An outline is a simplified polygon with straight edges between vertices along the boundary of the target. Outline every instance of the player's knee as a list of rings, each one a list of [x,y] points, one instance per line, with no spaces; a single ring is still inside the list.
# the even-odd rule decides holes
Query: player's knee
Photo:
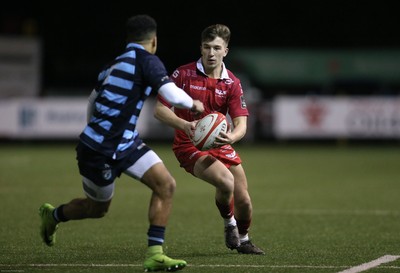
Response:
[[[163,192],[168,198],[172,197],[175,191],[176,187],[176,183],[175,179],[171,176],[167,178],[165,183],[163,185]]]
[[[219,189],[220,191],[229,193],[233,192],[234,188],[234,177],[230,172],[226,172],[223,174],[218,178],[220,181],[218,184],[220,185]]]
[[[250,199],[251,198],[235,198],[235,207],[236,207],[243,211],[252,211],[252,203]]]
[[[174,178],[170,175],[166,175],[161,178],[160,177],[156,183],[155,182],[155,187],[153,187],[153,192],[159,196],[163,199],[170,199],[172,198],[176,188],[176,182]]]

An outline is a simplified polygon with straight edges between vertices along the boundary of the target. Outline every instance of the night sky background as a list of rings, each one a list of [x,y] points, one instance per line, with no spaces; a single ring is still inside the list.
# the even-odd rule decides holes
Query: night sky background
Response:
[[[125,46],[125,23],[127,18],[135,14],[146,13],[157,19],[159,44],[157,54],[164,62],[170,73],[179,65],[196,60],[199,56],[200,34],[204,27],[216,23],[225,23],[231,28],[232,34],[230,50],[241,47],[269,48],[340,49],[371,49],[400,48],[400,14],[395,1],[234,1],[164,1],[160,0],[161,4],[154,1],[106,1],[102,2],[82,1],[39,1],[4,3],[0,10],[0,35],[33,35],[41,39],[43,52],[42,71],[42,90],[60,87],[69,88],[92,88],[101,67],[120,53]]]

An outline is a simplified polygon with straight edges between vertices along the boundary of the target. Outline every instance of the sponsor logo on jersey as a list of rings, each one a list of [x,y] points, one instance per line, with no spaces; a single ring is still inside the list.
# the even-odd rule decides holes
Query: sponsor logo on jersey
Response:
[[[192,69],[189,70],[188,68],[187,72],[187,76],[190,77],[196,78],[197,76],[196,70],[190,70]]]
[[[190,85],[190,89],[197,90],[202,90],[203,91],[207,89],[205,88],[207,87],[203,86]]]
[[[226,97],[227,93],[227,91],[223,90],[215,89],[215,92],[216,96],[221,97]]]
[[[235,83],[234,82],[232,79],[228,78],[224,80],[225,84],[229,84],[228,85]]]
[[[243,109],[247,108],[247,107],[244,96],[243,95],[240,97],[241,103],[241,108]]]

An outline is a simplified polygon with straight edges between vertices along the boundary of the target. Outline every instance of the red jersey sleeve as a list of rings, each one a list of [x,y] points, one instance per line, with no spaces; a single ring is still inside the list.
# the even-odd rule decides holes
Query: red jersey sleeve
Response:
[[[240,116],[248,116],[249,114],[245,100],[243,91],[240,80],[236,78],[232,87],[230,98],[228,104],[228,112],[232,119],[233,118]]]

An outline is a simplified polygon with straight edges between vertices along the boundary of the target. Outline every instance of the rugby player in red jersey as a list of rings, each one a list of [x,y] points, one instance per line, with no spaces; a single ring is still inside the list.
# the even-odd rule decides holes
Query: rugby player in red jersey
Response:
[[[204,105],[204,112],[199,116],[189,110],[174,108],[159,95],[155,110],[155,117],[161,121],[175,128],[175,135],[173,143],[173,151],[180,164],[186,171],[212,185],[216,188],[215,201],[220,214],[224,220],[225,243],[228,248],[234,249],[243,254],[265,254],[263,250],[253,244],[249,236],[249,230],[252,219],[252,202],[248,190],[248,183],[241,159],[239,155],[231,145],[245,137],[247,126],[247,119],[249,114],[240,81],[231,71],[226,68],[223,59],[228,55],[228,46],[231,34],[230,30],[227,26],[220,24],[215,24],[204,29],[201,35],[201,57],[198,61],[181,66],[174,71],[171,77],[176,84],[185,91],[194,99],[201,101]],[[215,148],[205,151],[200,151],[194,146],[189,137],[193,132],[194,127],[198,119],[212,112],[220,112],[231,117],[233,125],[230,131],[226,133],[222,133],[215,143]]]

